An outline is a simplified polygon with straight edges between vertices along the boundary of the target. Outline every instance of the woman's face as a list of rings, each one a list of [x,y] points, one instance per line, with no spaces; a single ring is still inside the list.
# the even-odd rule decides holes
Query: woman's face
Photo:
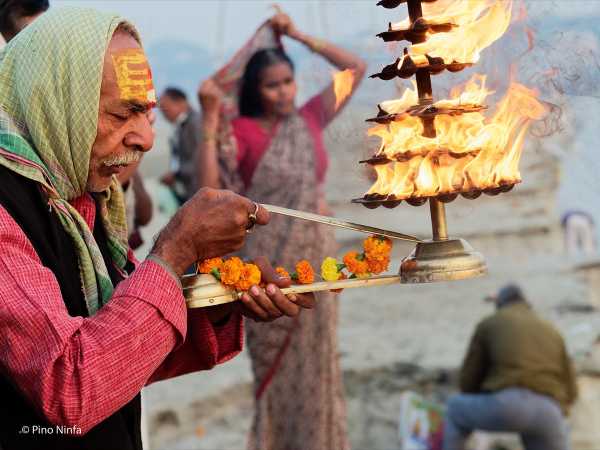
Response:
[[[266,115],[287,116],[293,113],[295,106],[295,99],[297,88],[293,72],[289,64],[285,62],[281,62],[269,66],[262,71],[261,78],[259,85],[259,91],[263,105],[263,109]]]

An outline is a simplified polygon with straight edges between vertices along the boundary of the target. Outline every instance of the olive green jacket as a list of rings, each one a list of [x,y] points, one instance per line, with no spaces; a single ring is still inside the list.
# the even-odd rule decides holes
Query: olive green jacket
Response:
[[[511,387],[521,387],[554,398],[560,405],[565,415],[577,396],[577,389],[574,369],[566,350],[564,340],[558,331],[550,324],[537,316],[526,303],[517,303],[500,308],[496,313],[480,322],[473,336],[461,370],[460,381],[461,391],[469,393],[492,392]]]

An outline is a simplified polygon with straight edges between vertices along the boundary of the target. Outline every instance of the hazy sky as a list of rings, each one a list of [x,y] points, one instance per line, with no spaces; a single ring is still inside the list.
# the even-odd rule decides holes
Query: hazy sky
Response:
[[[273,0],[222,0],[218,1],[202,0],[51,0],[51,5],[78,5],[116,12],[131,20],[138,27],[147,46],[164,39],[177,39],[199,43],[219,56],[240,46],[259,24],[273,13]],[[406,16],[406,8],[400,7],[395,10],[388,10],[376,6],[376,0],[284,0],[278,2],[293,18],[301,29],[326,38],[342,38],[349,35],[355,35],[357,31],[366,32],[365,38],[373,37],[369,34],[383,31],[389,21],[398,21]],[[549,14],[564,17],[579,17],[600,16],[600,0],[569,1],[559,0],[527,0],[530,16],[543,17]]]
[[[264,1],[246,0],[229,1],[191,0],[56,0],[50,2],[54,5],[84,5],[116,12],[133,21],[139,29],[147,45],[163,39],[178,39],[199,43],[213,52],[217,53],[232,50],[238,47],[255,31],[259,24],[273,14],[273,0]],[[362,30],[372,28],[375,32],[382,31],[386,26],[388,21],[400,19],[399,15],[376,6],[374,2],[369,0],[323,1],[288,0],[278,2],[295,20],[299,28],[323,37],[333,38],[356,33],[357,29]]]

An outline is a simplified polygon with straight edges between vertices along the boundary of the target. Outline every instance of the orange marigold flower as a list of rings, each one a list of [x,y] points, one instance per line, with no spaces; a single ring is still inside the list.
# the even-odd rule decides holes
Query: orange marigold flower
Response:
[[[390,261],[389,257],[382,260],[367,259],[368,271],[373,274],[380,274],[387,271],[389,266]]]
[[[365,256],[369,260],[383,261],[389,258],[392,248],[392,242],[390,239],[380,236],[371,236],[365,240],[363,244]]]
[[[226,285],[233,286],[240,280],[244,266],[243,261],[237,257],[233,257],[225,261],[221,270],[221,282]]]
[[[255,285],[259,285],[261,280],[261,273],[259,267],[254,264],[244,264],[244,266],[241,273],[241,277],[235,285],[235,289],[243,291],[246,291]]]
[[[278,275],[283,278],[291,278],[290,275],[285,268],[281,267],[278,267],[275,269]]]
[[[197,268],[198,272],[202,274],[207,274],[211,273],[213,269],[221,270],[224,263],[222,258],[219,257],[215,258],[206,259],[198,263]]]
[[[296,264],[296,272],[298,279],[299,284],[309,284],[314,282],[315,275],[312,267],[310,263],[306,260],[302,260]]]
[[[368,268],[368,264],[363,255],[355,251],[351,251],[344,256],[343,261],[347,268],[349,272],[357,276],[365,275],[369,272]]]

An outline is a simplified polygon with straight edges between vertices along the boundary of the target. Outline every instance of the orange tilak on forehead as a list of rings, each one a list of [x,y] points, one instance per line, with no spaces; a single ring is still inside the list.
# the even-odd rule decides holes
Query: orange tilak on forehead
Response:
[[[156,103],[156,93],[153,84],[151,71],[148,62],[144,53],[141,49],[127,49],[118,51],[111,55],[115,71],[121,99],[138,101],[144,103],[149,103],[152,108]]]

